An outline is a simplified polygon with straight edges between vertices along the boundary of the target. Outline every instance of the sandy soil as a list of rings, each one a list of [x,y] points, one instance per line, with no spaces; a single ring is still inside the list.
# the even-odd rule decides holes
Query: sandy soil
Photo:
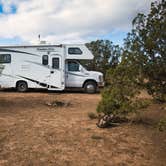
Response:
[[[90,95],[79,93],[59,93],[37,92],[21,93],[0,91],[0,166],[59,166],[76,166],[117,166],[126,166],[130,165],[137,166],[164,166],[166,163],[166,133],[158,131],[154,126],[147,123],[123,124],[117,127],[106,129],[100,129],[96,127],[96,120],[90,120],[88,116],[87,116],[89,112],[94,112],[100,99],[100,94]],[[150,116],[145,116],[146,122],[147,121],[146,117],[151,118],[150,121],[155,121],[156,117],[163,116],[163,109],[158,104],[150,106]],[[55,108],[46,104],[56,100],[70,102],[71,106]]]

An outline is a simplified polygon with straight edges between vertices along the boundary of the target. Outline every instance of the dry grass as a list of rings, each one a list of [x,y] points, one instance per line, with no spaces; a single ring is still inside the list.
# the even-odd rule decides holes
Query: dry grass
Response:
[[[164,132],[160,132],[149,125],[139,124],[123,124],[117,127],[106,129],[100,129],[96,127],[96,120],[89,120],[88,113],[91,112],[95,112],[97,105],[101,98],[99,94],[94,95],[90,95],[78,93],[52,93],[42,92],[30,93],[0,92],[0,166],[18,166],[33,165],[37,166],[44,165],[52,166],[59,165],[69,165],[73,166],[77,165],[82,166],[86,165],[91,166],[93,165],[98,166],[104,165],[108,166],[125,165],[133,165],[138,166],[142,165],[151,166],[161,166],[165,164],[166,160],[165,156],[166,152],[166,135]],[[151,122],[151,120],[155,121],[164,115],[166,111],[162,111],[160,105],[155,104],[150,106],[146,112],[141,116],[148,117]],[[45,104],[54,102],[55,101],[61,101],[72,104],[71,106],[61,107],[51,107]]]

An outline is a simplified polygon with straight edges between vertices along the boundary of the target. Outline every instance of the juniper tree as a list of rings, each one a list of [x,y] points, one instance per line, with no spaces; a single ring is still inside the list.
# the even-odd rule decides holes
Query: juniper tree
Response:
[[[146,87],[149,93],[153,95],[157,99],[161,101],[166,101],[166,30],[166,1],[162,0],[163,1],[157,1],[151,4],[151,8],[150,13],[146,16],[143,14],[138,14],[136,18],[133,21],[133,27],[132,31],[128,34],[124,44],[124,48],[120,64],[115,68],[108,70],[107,75],[107,79],[109,83],[109,86],[105,88],[102,94],[102,99],[98,106],[97,111],[105,114],[103,115],[112,115],[109,117],[113,118],[116,116],[123,117],[145,106],[142,101],[136,98],[142,88]]]
[[[133,21],[133,28],[132,33],[130,33],[127,39],[125,45],[127,50],[128,49],[132,54],[132,52],[137,54],[137,60],[139,60],[139,64],[142,70],[142,74],[143,74],[146,81],[145,85],[149,93],[156,99],[162,101],[166,101],[166,0],[161,0],[163,1],[157,1],[152,3],[150,12],[147,16],[143,14],[138,14],[137,16]]]

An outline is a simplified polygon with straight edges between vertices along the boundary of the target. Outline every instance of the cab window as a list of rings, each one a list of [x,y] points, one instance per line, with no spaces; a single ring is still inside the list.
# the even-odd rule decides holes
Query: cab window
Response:
[[[79,64],[76,62],[68,62],[68,71],[79,71]]]

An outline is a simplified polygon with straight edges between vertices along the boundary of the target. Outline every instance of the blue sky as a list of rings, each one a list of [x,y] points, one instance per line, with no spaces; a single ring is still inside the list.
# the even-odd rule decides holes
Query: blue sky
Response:
[[[0,6],[0,13],[3,13],[3,7],[1,3]]]
[[[111,0],[87,0],[89,1],[81,0],[49,0],[45,1],[41,0],[0,0],[0,45],[8,45],[36,43],[38,40],[38,35],[40,34],[42,39],[47,41],[50,43],[83,43],[98,39],[108,39],[114,42],[114,44],[118,44],[122,45],[127,33],[131,30],[131,21],[139,12],[148,13],[152,0],[117,0],[119,1]]]
[[[10,5],[10,7],[9,11],[6,11],[6,9],[4,9],[4,7],[3,3],[0,3],[0,14],[6,14],[4,15],[11,14],[15,14],[17,11],[17,7],[13,4]]]

